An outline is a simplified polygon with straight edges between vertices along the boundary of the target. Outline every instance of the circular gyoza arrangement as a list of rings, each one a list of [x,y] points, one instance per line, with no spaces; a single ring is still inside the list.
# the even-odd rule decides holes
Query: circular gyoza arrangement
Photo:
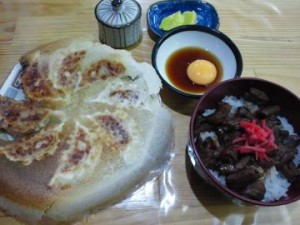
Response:
[[[22,56],[20,61],[24,68],[21,80],[26,99],[20,102],[1,96],[1,128],[15,137],[15,141],[7,142],[0,147],[0,186],[1,206],[11,214],[36,220],[47,218],[58,220],[67,220],[92,207],[99,205],[104,205],[117,200],[127,194],[146,177],[151,170],[159,168],[170,156],[169,151],[172,147],[173,131],[171,117],[168,111],[162,106],[158,96],[161,84],[152,67],[146,63],[137,63],[127,51],[114,49],[86,38],[77,38],[57,41],[38,48]]]

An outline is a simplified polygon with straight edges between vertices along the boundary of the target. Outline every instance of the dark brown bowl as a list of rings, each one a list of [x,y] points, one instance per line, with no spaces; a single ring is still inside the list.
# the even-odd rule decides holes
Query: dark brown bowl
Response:
[[[198,114],[204,110],[210,108],[215,108],[218,102],[222,100],[227,95],[240,96],[251,87],[255,87],[264,91],[270,98],[272,103],[280,105],[281,109],[280,115],[286,117],[293,126],[296,133],[300,134],[300,100],[297,96],[287,89],[277,84],[262,79],[252,78],[237,78],[222,82],[213,87],[203,95],[197,103],[192,115],[190,123],[190,131],[189,135],[190,140],[189,147],[195,157],[194,158],[199,169],[196,169],[201,177],[236,203],[248,203],[263,206],[277,206],[291,203],[300,199],[300,182],[293,182],[289,188],[288,196],[284,197],[277,201],[269,202],[263,202],[247,198],[231,190],[220,183],[211,174],[204,165],[199,153],[199,150],[196,146],[194,141],[195,137],[194,128],[194,124]]]

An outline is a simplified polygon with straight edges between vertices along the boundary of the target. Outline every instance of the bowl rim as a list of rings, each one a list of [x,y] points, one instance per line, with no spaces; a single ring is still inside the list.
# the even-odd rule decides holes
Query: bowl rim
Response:
[[[189,142],[195,154],[197,160],[199,164],[203,170],[206,176],[208,176],[210,180],[215,185],[221,190],[233,197],[243,201],[244,202],[249,203],[254,205],[265,206],[277,206],[289,204],[299,200],[300,199],[300,195],[295,197],[291,199],[284,199],[279,201],[265,202],[260,201],[251,199],[241,195],[227,187],[223,185],[211,174],[205,166],[199,155],[194,141],[193,142],[194,136],[194,132],[193,125],[197,115],[198,115],[198,109],[205,97],[209,95],[213,91],[223,85],[226,85],[227,83],[238,82],[241,80],[248,81],[256,81],[273,85],[284,90],[296,98],[300,101],[300,98],[296,94],[284,87],[278,84],[271,81],[260,78],[248,77],[241,77],[239,78],[226,80],[217,84],[208,90],[203,96],[204,97],[199,99],[194,108],[191,117],[189,125]]]
[[[185,92],[172,86],[169,82],[166,81],[160,73],[157,67],[156,58],[159,49],[164,42],[170,37],[178,33],[189,31],[194,31],[207,33],[214,36],[219,39],[221,40],[229,47],[233,54],[235,58],[237,67],[236,69],[236,73],[234,74],[233,78],[237,78],[241,76],[243,69],[243,60],[240,51],[234,42],[225,34],[218,30],[199,25],[185,25],[173,29],[163,35],[155,44],[153,48],[152,53],[151,60],[152,58],[152,64],[156,72],[165,85],[171,89],[172,90],[182,95],[187,97],[198,98],[202,96],[208,91],[204,91],[206,92],[200,94],[196,94]],[[215,86],[214,84],[212,87]]]
[[[148,9],[147,12],[147,23],[150,30],[158,37],[160,37],[169,31],[163,31],[163,34],[158,33],[150,24],[151,19],[150,15],[153,8],[159,5],[168,4],[166,3],[176,4],[180,4],[184,3],[185,4],[190,2],[208,5],[208,6],[212,8],[212,9],[215,14],[217,23],[215,27],[211,27],[211,29],[216,29],[218,30],[220,26],[220,19],[217,11],[215,7],[210,3],[203,0],[162,0],[151,4]],[[201,26],[200,24],[199,26]]]

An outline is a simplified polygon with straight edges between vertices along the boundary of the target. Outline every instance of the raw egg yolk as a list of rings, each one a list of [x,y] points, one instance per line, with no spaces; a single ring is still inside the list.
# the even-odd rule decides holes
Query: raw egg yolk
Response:
[[[215,80],[217,74],[217,70],[214,64],[209,61],[205,60],[196,60],[189,64],[189,65],[187,69],[187,74],[190,80],[194,83],[201,85],[207,85],[211,83]]]

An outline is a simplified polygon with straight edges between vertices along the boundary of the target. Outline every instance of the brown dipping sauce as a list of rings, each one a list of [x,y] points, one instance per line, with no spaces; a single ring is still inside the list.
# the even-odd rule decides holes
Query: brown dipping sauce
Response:
[[[202,93],[209,87],[221,81],[223,74],[223,69],[221,64],[217,57],[208,51],[200,48],[194,47],[187,47],[178,50],[171,54],[171,56],[167,59],[166,66],[166,70],[167,76],[173,85],[177,87],[178,89],[192,93]],[[202,85],[194,84],[188,77],[186,72],[188,65],[198,59],[202,59],[207,60],[214,64],[217,70],[217,75],[215,80],[210,84],[206,86]]]

